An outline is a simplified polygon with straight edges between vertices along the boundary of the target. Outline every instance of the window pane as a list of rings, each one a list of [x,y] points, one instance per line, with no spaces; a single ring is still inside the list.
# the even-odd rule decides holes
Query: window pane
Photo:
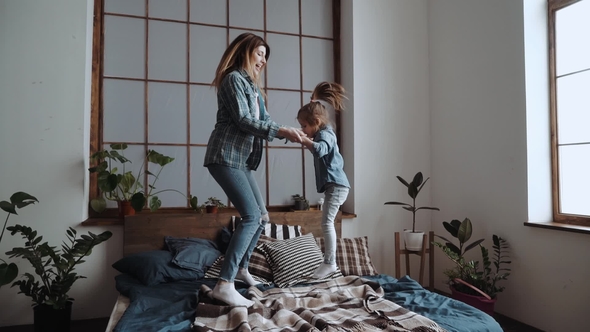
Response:
[[[300,92],[279,91],[271,90],[267,92],[267,109],[274,121],[282,125],[298,128],[301,127],[296,119],[297,113],[301,106],[301,96]],[[290,142],[285,145],[285,140],[280,140],[276,139],[268,143],[272,146],[277,146],[281,147],[288,146],[294,146],[299,147],[300,143],[292,143]]]
[[[228,200],[224,192],[210,174],[207,168],[203,166],[204,157],[206,149],[205,147],[191,147],[191,193],[193,196],[197,196],[199,205],[203,204],[207,199],[209,197],[216,197],[222,200],[226,205]]]
[[[300,66],[299,37],[275,34],[268,34],[267,39],[268,44],[271,50],[271,56],[267,64],[268,86],[274,88],[300,89],[300,79],[301,75]]]
[[[334,67],[333,42],[331,41],[313,38],[303,38],[302,42],[303,60],[303,89],[308,90],[312,90],[316,85],[322,81],[333,81],[334,77]]]
[[[179,84],[150,82],[148,86],[148,137],[150,143],[187,143],[187,111],[186,100],[187,88],[185,84]]]
[[[104,53],[104,76],[111,76],[137,78],[145,78],[145,19],[137,19],[125,17],[110,16],[106,15],[105,20]]]
[[[590,122],[590,71],[587,71],[562,77],[557,79],[557,117],[559,144],[590,142],[590,130],[587,129]]]
[[[587,145],[563,146],[559,148],[559,164],[560,198],[561,212],[568,214],[590,215],[590,205],[588,202],[590,195],[590,144]]]
[[[266,6],[267,30],[274,31],[299,34],[299,5],[297,0],[274,0],[272,1],[267,1]]]
[[[148,50],[149,78],[166,80],[187,81],[187,28],[186,24],[150,20],[149,24],[148,39],[149,37]]]
[[[227,10],[226,1],[212,0],[190,0],[190,21],[193,22],[211,24],[226,25],[227,21]]]
[[[137,181],[140,170],[143,172],[145,168],[142,167],[146,154],[145,145],[129,145],[127,149],[118,152],[125,157],[130,160],[130,163],[122,164],[116,161],[112,161],[111,166],[113,168],[117,168],[117,174],[123,174],[130,171]],[[117,206],[116,202],[107,200],[107,208],[116,208]],[[106,150],[111,150],[110,146],[106,144],[102,147]],[[144,185],[143,179],[141,179],[141,184]]]
[[[145,6],[146,0],[127,0],[123,1],[119,0],[105,0],[105,13],[115,13],[141,16],[145,16]]]
[[[155,189],[151,191],[156,194],[161,201],[163,207],[187,207],[187,198],[182,195],[187,195],[187,148],[183,146],[150,146],[149,148],[167,156],[176,159],[162,168],[158,164],[149,163],[148,169],[151,173],[156,174],[161,170],[157,180],[154,184]],[[153,184],[154,176],[148,176],[148,183]],[[172,191],[159,192],[163,190],[178,190],[180,193]]]
[[[227,30],[224,28],[220,28],[195,25],[191,25],[190,32],[190,78],[191,82],[205,83],[210,84],[213,80],[215,75],[215,71],[220,60],[227,46],[226,40]]]
[[[191,107],[190,122],[191,144],[207,144],[211,133],[215,125],[217,110],[217,100],[215,90],[213,87],[207,86],[195,85],[191,86],[190,109]]]
[[[302,0],[301,3],[302,11],[301,15],[302,27],[302,33],[305,35],[309,35],[323,37],[332,38],[333,34],[332,23],[332,1]]]
[[[260,29],[264,29],[264,0],[229,0],[229,25],[233,27]]]
[[[270,205],[292,205],[293,203],[291,196],[295,194],[303,194],[302,154],[300,149],[286,149],[274,148],[269,150],[269,165],[270,187]]]
[[[187,4],[186,0],[149,0],[149,17],[187,21]]]
[[[590,68],[590,46],[588,34],[590,30],[590,1],[587,0],[578,2],[560,10],[556,14],[556,53],[557,75],[559,76],[581,70]]]
[[[103,141],[108,142],[144,142],[145,122],[144,89],[146,83],[136,81],[112,79],[103,79],[104,106],[103,123]]]

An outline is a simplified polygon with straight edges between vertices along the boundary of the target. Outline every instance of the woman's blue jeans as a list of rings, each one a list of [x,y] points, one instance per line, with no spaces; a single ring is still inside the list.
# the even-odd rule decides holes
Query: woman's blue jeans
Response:
[[[348,187],[332,184],[327,184],[325,191],[325,199],[323,207],[322,221],[321,225],[324,238],[324,263],[327,264],[332,265],[336,264],[336,233],[334,224],[335,218],[341,205],[346,201],[349,191]]]
[[[261,216],[268,213],[265,206],[261,192],[251,170],[242,170],[221,165],[213,164],[207,166],[210,173],[215,180],[221,187],[239,213],[241,218],[241,222],[237,224],[225,254],[224,261],[220,273],[220,279],[224,280],[228,282],[233,282],[239,268],[243,268],[247,269],[250,257],[267,222],[261,219]]]

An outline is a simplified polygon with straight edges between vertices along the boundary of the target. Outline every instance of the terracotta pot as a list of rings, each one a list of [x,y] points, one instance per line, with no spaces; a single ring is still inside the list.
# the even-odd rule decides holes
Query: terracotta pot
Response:
[[[455,288],[451,286],[450,288],[452,297],[453,299],[458,300],[474,307],[486,313],[491,316],[495,315],[494,314],[494,310],[495,304],[497,300],[496,298],[489,300],[482,296],[477,296],[471,295],[455,290]]]
[[[210,205],[206,206],[206,212],[209,213],[217,213],[218,211],[218,207],[213,205]]]
[[[65,309],[56,310],[51,306],[44,304],[34,306],[33,310],[34,312],[34,332],[69,332],[71,320],[72,302],[67,302]]]
[[[131,202],[127,201],[118,201],[118,215],[120,219],[124,219],[125,216],[130,215],[135,215],[135,209],[131,206]]]

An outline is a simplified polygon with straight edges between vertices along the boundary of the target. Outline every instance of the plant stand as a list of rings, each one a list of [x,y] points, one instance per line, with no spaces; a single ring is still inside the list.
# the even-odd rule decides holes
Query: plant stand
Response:
[[[400,232],[395,232],[395,276],[398,280],[401,276],[400,270],[401,262],[401,255],[405,255],[405,271],[407,275],[410,275],[410,254],[414,254],[420,257],[420,266],[418,282],[420,285],[424,285],[423,281],[424,277],[424,273],[425,257],[427,253],[429,256],[429,281],[427,289],[433,290],[434,286],[434,247],[433,243],[434,239],[434,232],[430,231],[428,235],[424,234],[423,236],[422,247],[420,251],[413,251],[401,248]]]

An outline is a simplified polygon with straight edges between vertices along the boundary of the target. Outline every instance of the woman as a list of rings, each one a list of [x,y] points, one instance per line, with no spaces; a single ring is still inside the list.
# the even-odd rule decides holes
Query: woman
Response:
[[[228,245],[219,279],[211,294],[214,298],[233,306],[251,306],[254,302],[243,297],[234,287],[234,278],[239,279],[251,285],[257,284],[248,271],[248,264],[251,254],[266,223],[269,219],[265,204],[253,174],[261,161],[263,149],[263,140],[271,141],[275,138],[285,138],[300,143],[304,133],[298,129],[283,127],[272,121],[266,110],[260,89],[260,75],[270,55],[270,48],[262,38],[251,33],[245,33],[238,36],[226,49],[219,63],[213,83],[217,91],[218,108],[216,124],[208,143],[204,163],[212,176],[221,187],[239,212],[241,219]]]

